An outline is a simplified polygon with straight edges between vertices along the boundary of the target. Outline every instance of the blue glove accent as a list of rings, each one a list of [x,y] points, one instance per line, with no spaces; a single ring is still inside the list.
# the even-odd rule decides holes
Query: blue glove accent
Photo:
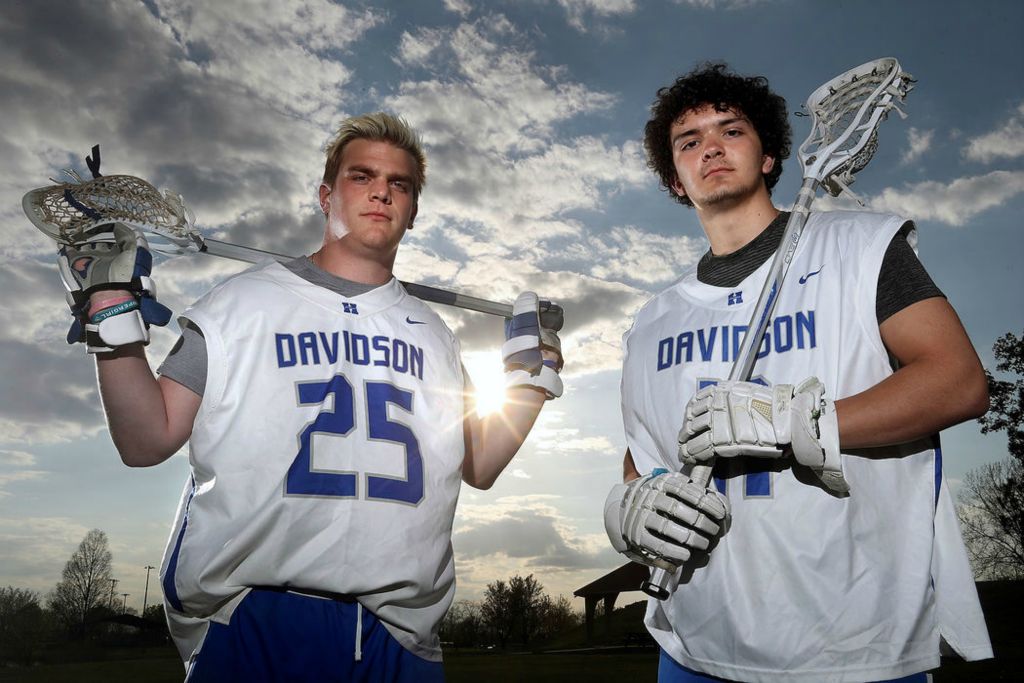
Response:
[[[167,325],[172,316],[172,311],[167,307],[148,296],[141,296],[139,299],[140,311],[144,322],[150,325],[163,326]]]
[[[78,315],[74,315],[72,324],[67,334],[66,338],[67,344],[74,344],[84,340],[84,327]]]
[[[133,279],[143,276],[147,276],[151,275],[152,267],[152,256],[148,249],[138,247],[136,253],[136,260],[133,275]]]
[[[663,474],[668,474],[669,470],[660,467],[652,470],[651,475],[653,477],[659,476]]]

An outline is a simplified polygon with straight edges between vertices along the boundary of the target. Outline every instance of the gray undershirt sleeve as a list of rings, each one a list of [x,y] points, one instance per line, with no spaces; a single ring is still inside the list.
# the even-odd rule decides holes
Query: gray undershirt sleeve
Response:
[[[157,371],[159,375],[179,383],[200,396],[204,394],[207,375],[207,365],[208,361],[205,342],[202,331],[194,322],[187,320],[179,338]],[[354,297],[375,289],[379,285],[371,285],[355,282],[341,278],[321,269],[312,263],[308,257],[303,256],[284,263],[284,267],[294,274],[311,283],[323,287],[344,297]]]

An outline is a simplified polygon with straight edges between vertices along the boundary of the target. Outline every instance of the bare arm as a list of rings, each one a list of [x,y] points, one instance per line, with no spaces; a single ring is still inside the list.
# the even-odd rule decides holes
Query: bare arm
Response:
[[[542,391],[524,387],[515,387],[507,390],[507,397],[503,408],[483,418],[478,417],[473,409],[464,417],[464,430],[466,451],[462,471],[463,481],[476,488],[486,489],[490,487],[518,451],[536,420],[546,399]]]
[[[988,409],[987,381],[980,361],[956,313],[945,299],[936,296],[911,305],[884,321],[879,328],[885,346],[901,365],[894,374],[864,392],[836,401],[841,446],[845,449],[873,447],[907,442],[936,433],[942,429],[979,416]]]
[[[636,467],[630,451],[627,447],[625,454],[623,465],[623,481],[627,483],[639,477],[640,474]]]
[[[166,378],[157,379],[148,364],[142,344],[129,344],[111,353],[97,354],[97,370],[100,392],[112,440],[125,464],[134,467],[151,466],[163,462],[179,449],[188,439],[202,398],[182,385]]]

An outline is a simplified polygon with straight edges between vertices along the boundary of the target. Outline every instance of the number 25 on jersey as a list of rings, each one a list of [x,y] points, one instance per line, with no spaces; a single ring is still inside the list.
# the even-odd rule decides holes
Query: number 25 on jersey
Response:
[[[355,428],[355,406],[353,385],[340,373],[325,382],[306,382],[298,385],[298,403],[303,406],[324,404],[332,396],[332,407],[321,410],[313,421],[299,434],[300,448],[288,471],[285,489],[287,495],[296,495],[353,498],[357,495],[357,473],[316,471],[312,467],[312,443],[314,434],[325,434],[344,438],[349,437]],[[414,394],[386,382],[366,382],[365,387],[368,431],[367,440],[388,442],[404,447],[406,460],[406,477],[399,478],[367,473],[365,499],[391,501],[415,505],[423,499],[423,467],[418,440],[408,426],[388,419],[388,403],[411,412]]]

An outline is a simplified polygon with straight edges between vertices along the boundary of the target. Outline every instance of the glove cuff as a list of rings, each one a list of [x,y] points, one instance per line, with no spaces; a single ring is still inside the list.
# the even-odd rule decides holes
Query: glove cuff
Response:
[[[539,373],[535,375],[520,369],[506,371],[506,388],[522,386],[530,387],[544,391],[547,401],[561,396],[563,392],[563,383],[551,361],[544,361]]]
[[[824,388],[814,377],[796,388],[792,404],[792,447],[794,456],[798,462],[811,468],[826,487],[837,493],[846,493],[850,490],[843,473],[839,441],[838,421],[834,401],[823,397]]]
[[[605,502],[604,517],[606,533],[614,549],[630,560],[651,567],[660,568],[673,573],[677,567],[668,561],[643,552],[636,548],[629,545],[623,534],[623,520],[625,509],[631,502],[638,488],[647,480],[657,475],[650,475],[633,480],[628,483],[621,483],[614,486],[611,490]]]
[[[615,485],[609,493],[604,506],[604,519],[606,533],[613,547],[617,552],[626,553],[628,549],[628,545],[622,535],[622,509],[625,499],[629,492],[629,486],[623,483]]]
[[[838,419],[833,400],[824,399],[818,420],[819,440],[824,456],[822,468],[818,475],[822,482],[830,489],[838,493],[848,493],[850,489],[849,485],[844,476],[839,441]]]
[[[88,354],[110,352],[121,346],[133,343],[141,342],[145,344],[149,343],[149,332],[136,303],[134,308],[117,313],[113,313],[94,322],[87,323],[84,327]]]

